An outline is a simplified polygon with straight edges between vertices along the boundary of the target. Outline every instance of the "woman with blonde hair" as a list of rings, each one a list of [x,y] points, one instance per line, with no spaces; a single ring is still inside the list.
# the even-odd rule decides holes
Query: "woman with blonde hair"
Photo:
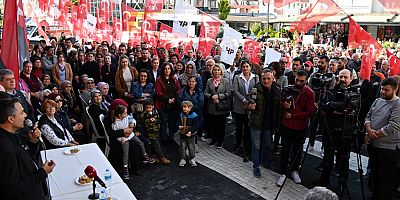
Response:
[[[129,63],[129,59],[127,56],[123,55],[124,56],[120,56],[118,69],[115,75],[115,86],[118,96],[128,102],[128,104],[132,104],[133,102],[133,95],[130,89],[133,83],[138,77],[138,72],[135,67],[131,67]]]

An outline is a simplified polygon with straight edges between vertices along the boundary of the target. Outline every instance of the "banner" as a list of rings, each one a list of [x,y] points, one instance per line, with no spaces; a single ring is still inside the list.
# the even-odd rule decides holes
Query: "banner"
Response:
[[[197,51],[199,51],[203,52],[203,57],[210,55],[211,50],[215,42],[215,40],[218,34],[221,23],[220,21],[212,17],[207,14],[202,14],[202,21],[200,31],[199,42]]]
[[[240,45],[239,41],[242,39],[242,34],[239,32],[229,27],[225,26],[224,29],[224,33],[222,41],[220,45],[222,49],[221,56],[221,61],[231,65],[233,64],[236,53]]]
[[[121,3],[122,7],[122,21],[123,19],[122,26],[122,30],[125,31],[129,31],[135,27],[136,18],[138,14],[138,11],[137,11],[124,3]]]

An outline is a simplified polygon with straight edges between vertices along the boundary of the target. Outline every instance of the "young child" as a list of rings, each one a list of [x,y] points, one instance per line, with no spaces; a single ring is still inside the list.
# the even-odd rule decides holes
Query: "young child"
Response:
[[[123,179],[129,179],[129,172],[128,168],[129,156],[129,140],[132,140],[139,144],[140,147],[144,158],[143,163],[153,163],[156,161],[153,159],[149,158],[143,143],[138,137],[140,134],[136,135],[133,131],[128,137],[120,137],[116,139],[121,142],[123,153]],[[127,113],[127,107],[123,105],[118,105],[113,112],[113,115],[114,119],[112,125],[112,129],[115,130],[119,130],[127,128],[133,128],[135,123],[133,118],[129,120],[129,117]]]
[[[186,159],[190,160],[189,161],[190,166],[197,166],[197,165],[194,159],[195,155],[195,136],[197,132],[199,125],[197,113],[193,112],[193,103],[190,101],[183,101],[181,104],[182,112],[178,121],[178,127],[180,135],[180,155],[181,159],[179,165],[181,167],[183,167],[186,163]],[[187,159],[186,151],[187,148],[189,152],[189,157]]]
[[[154,104],[153,100],[147,98],[144,102],[144,111],[141,115],[140,120],[138,124],[137,130],[145,136],[152,148],[148,148],[150,149],[154,149],[156,158],[156,161],[162,164],[170,164],[171,161],[164,157],[159,141],[160,123],[160,118],[157,112],[154,108]]]

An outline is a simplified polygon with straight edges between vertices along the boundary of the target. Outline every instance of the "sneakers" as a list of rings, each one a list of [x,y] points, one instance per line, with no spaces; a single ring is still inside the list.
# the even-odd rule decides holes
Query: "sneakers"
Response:
[[[206,142],[206,138],[203,136],[201,136],[200,139],[202,142]]]
[[[219,144],[217,144],[216,148],[218,149],[222,149],[223,145],[223,143]]]
[[[243,162],[247,163],[248,162],[250,161],[248,156],[246,156],[243,158]]]
[[[186,160],[185,159],[181,159],[179,163],[179,167],[184,167],[185,163],[186,165]]]
[[[128,167],[123,167],[122,172],[122,179],[125,180],[129,180],[130,178],[129,171]]]
[[[253,169],[253,173],[256,178],[260,178],[261,176],[261,172],[259,168],[257,167]]]
[[[192,160],[189,160],[189,164],[194,167],[198,165],[197,164],[194,159],[190,159]]]
[[[283,184],[286,178],[286,175],[280,175],[280,177],[276,183],[277,186],[282,187]]]
[[[300,184],[301,182],[301,178],[299,176],[298,171],[294,171],[293,173],[292,171],[292,175],[291,173],[294,182],[297,184]]]
[[[143,161],[141,162],[146,163],[154,163],[157,161],[155,159],[151,158],[146,154],[145,153]]]
[[[167,165],[171,163],[171,161],[164,157],[162,157],[159,162],[162,164],[163,164]]]

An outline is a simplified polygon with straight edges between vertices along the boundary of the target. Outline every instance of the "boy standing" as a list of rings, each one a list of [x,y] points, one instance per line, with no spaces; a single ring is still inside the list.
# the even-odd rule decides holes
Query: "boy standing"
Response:
[[[164,157],[159,141],[160,123],[160,118],[157,112],[154,108],[154,104],[153,100],[147,98],[144,102],[145,111],[141,114],[140,120],[138,125],[138,129],[145,137],[148,141],[154,151],[156,158],[156,162],[163,164],[170,164],[171,161]],[[150,151],[151,148],[149,148],[149,154],[151,154]]]
[[[181,104],[182,112],[178,121],[178,126],[180,137],[180,150],[181,160],[179,164],[180,167],[183,167],[186,163],[186,149],[190,150],[189,151],[189,154],[188,159],[191,166],[197,166],[197,165],[194,159],[195,155],[195,135],[197,134],[197,130],[199,126],[198,117],[196,113],[192,111],[193,107],[193,103],[189,101],[183,101]]]

